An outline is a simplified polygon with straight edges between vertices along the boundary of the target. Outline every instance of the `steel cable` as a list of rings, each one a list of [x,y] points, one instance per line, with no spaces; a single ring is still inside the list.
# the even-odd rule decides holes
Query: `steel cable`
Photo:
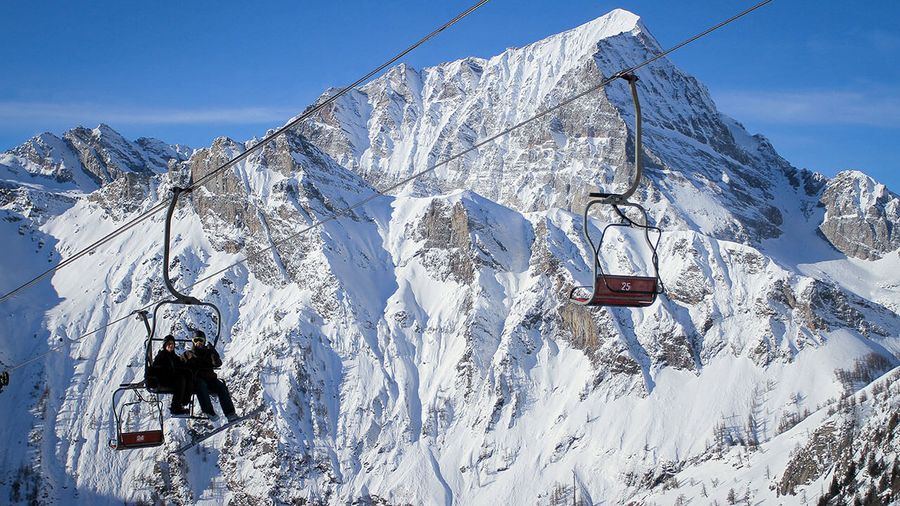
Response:
[[[226,162],[190,185],[189,190],[195,189],[211,179],[226,169],[242,161],[280,135],[321,110],[348,92],[366,81],[376,74],[467,16],[490,0],[481,0],[476,3],[393,57],[325,100],[308,109],[297,117],[232,159]],[[98,247],[106,243],[167,207],[168,201],[162,201],[129,222],[35,277],[12,290],[0,296],[0,304],[20,292],[32,286],[48,276],[55,273],[91,252]]]
[[[713,26],[638,64],[618,72],[595,85],[567,98],[555,105],[547,108],[530,117],[507,128],[442,161],[409,176],[400,181],[365,198],[348,207],[344,211],[351,211],[360,207],[380,196],[404,185],[481,147],[561,108],[581,98],[606,86],[623,74],[631,73],[647,65],[748,14],[773,1],[774,0],[763,0],[757,4]],[[315,222],[297,232],[277,241],[268,247],[254,252],[254,256],[270,251],[279,245],[315,228],[319,227],[337,219],[337,213],[326,219]],[[252,256],[248,255],[243,258],[185,287],[186,291],[236,266],[249,260]],[[94,334],[133,315],[133,312],[128,315],[117,319],[69,341],[75,342]],[[63,346],[62,342],[44,353],[5,370],[11,371],[36,360]],[[147,309],[159,302],[154,302],[140,309]]]

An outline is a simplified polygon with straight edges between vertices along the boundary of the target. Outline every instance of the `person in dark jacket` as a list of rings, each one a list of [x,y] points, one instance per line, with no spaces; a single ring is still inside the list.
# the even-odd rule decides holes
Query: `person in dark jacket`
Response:
[[[210,394],[215,394],[224,413],[229,422],[234,421],[237,417],[231,397],[227,387],[223,381],[218,379],[214,369],[222,366],[222,361],[218,353],[213,346],[207,344],[205,333],[201,330],[196,330],[192,342],[192,350],[186,351],[183,355],[188,367],[194,373],[194,382],[193,387],[202,411],[207,415],[208,419],[215,421],[218,417],[212,404]]]
[[[189,386],[191,381],[191,373],[188,369],[184,359],[175,352],[175,338],[171,335],[167,335],[164,340],[162,349],[157,354],[152,363],[153,374],[159,385],[171,389],[173,394],[170,409],[171,414],[176,416],[186,415],[190,412],[184,406],[190,402]]]

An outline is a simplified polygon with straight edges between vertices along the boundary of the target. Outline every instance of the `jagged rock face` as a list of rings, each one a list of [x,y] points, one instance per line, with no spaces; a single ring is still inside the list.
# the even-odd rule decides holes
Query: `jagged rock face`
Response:
[[[75,157],[65,157],[60,155],[70,150],[64,141],[49,133],[45,133],[32,139],[28,142],[3,154],[3,164],[12,168],[17,166],[32,174],[50,177],[59,182],[73,182],[73,169],[80,170],[80,161]],[[75,168],[70,165],[79,164]]]
[[[900,234],[896,233],[900,220],[900,198],[885,187],[864,174],[854,171],[846,171],[840,173],[826,185],[820,200],[826,211],[824,219],[819,228],[821,232],[836,249],[849,256],[862,259],[875,260],[900,248]]]
[[[405,66],[398,67],[383,78],[336,102],[315,121],[305,123],[301,129],[315,143],[338,161],[356,170],[376,187],[385,188],[410,175],[439,163],[489,134],[496,132],[570,92],[572,83],[593,81],[600,78],[597,68],[589,62],[568,70],[566,76],[552,76],[552,83],[564,77],[568,83],[555,90],[545,84],[547,96],[533,95],[510,82],[510,76],[529,71],[525,60],[509,56],[501,61],[469,59],[420,72]],[[524,210],[566,207],[571,196],[581,198],[588,190],[576,184],[591,177],[591,171],[624,163],[625,138],[621,119],[610,104],[593,104],[515,132],[510,136],[480,150],[480,156],[453,161],[438,170],[434,176],[425,176],[414,183],[421,192],[470,189],[491,199]],[[558,143],[566,134],[570,137],[567,150],[560,153]],[[527,81],[532,87],[544,82],[543,76],[534,76]],[[581,175],[573,181],[565,174],[572,171]]]
[[[462,284],[468,284],[473,281],[475,266],[470,254],[473,248],[469,241],[469,226],[467,214],[464,208],[458,204],[450,210],[446,209],[442,201],[435,201],[430,207],[426,213],[417,234],[419,238],[425,240],[421,253],[423,257],[423,261],[436,278],[445,280],[451,277],[456,281]],[[449,262],[445,263],[445,253],[450,253]]]
[[[38,181],[49,179],[64,185],[53,189],[70,189],[88,192],[115,181],[124,174],[136,174],[147,178],[152,175],[165,172],[170,161],[185,161],[191,152],[188,148],[181,146],[170,146],[156,139],[142,138],[132,142],[125,139],[108,125],[101,125],[92,130],[80,126],[68,131],[60,138],[48,132],[37,136],[20,146],[0,155],[0,169],[10,174],[6,179],[26,181],[26,176],[36,176]]]
[[[139,146],[126,140],[119,134],[104,124],[93,130],[80,127],[69,131],[63,136],[69,146],[76,151],[84,169],[99,185],[110,183],[126,172],[143,173],[148,174],[165,170],[166,164],[158,165],[158,155],[154,156],[151,162],[142,152]],[[150,163],[157,162],[155,166]]]
[[[109,212],[114,219],[119,220],[141,208],[147,195],[151,193],[151,178],[145,173],[135,173],[128,172],[119,175],[115,180],[87,197],[88,201],[96,203]]]
[[[158,173],[162,172],[172,161],[182,161],[188,159],[191,155],[193,150],[186,146],[178,144],[171,145],[157,139],[142,137],[135,140],[134,144],[140,147],[141,157],[147,161],[147,164],[153,172]]]
[[[402,65],[383,77],[339,99],[300,128],[308,138],[340,163],[353,169],[378,188],[388,188],[408,176],[431,167],[493,135],[660,51],[658,44],[632,14],[620,10],[584,26],[519,49],[513,49],[488,60],[470,58],[418,71]],[[777,185],[799,184],[795,169],[777,155],[765,138],[749,135],[742,126],[718,113],[704,85],[662,60],[638,72],[645,130],[644,156],[649,184],[638,197],[664,226],[696,226],[718,237],[746,242],[779,236],[783,213],[771,190]],[[468,189],[522,212],[553,208],[581,209],[588,191],[624,189],[633,171],[633,104],[626,83],[616,82],[478,149],[478,156],[469,155],[453,160],[413,183],[420,192]],[[710,206],[729,209],[723,216],[710,214]],[[687,208],[683,201],[695,198],[697,206]]]
[[[830,257],[814,267],[831,270],[820,280],[783,251],[782,234],[809,239],[808,249],[833,251],[815,234],[821,214],[816,202],[828,182],[820,176],[792,169],[767,143],[718,113],[701,84],[663,61],[643,74],[647,178],[638,196],[664,230],[658,250],[665,293],[651,308],[585,308],[567,302],[570,288],[590,283],[593,262],[579,215],[586,191],[622,187],[633,164],[630,98],[622,82],[386,195],[376,192],[659,49],[634,16],[620,11],[578,29],[487,60],[471,58],[419,71],[402,66],[343,98],[297,132],[285,134],[187,194],[175,214],[170,272],[176,285],[222,309],[222,370],[241,412],[262,404],[264,414],[180,457],[165,453],[190,436],[183,422],[167,419],[165,447],[129,454],[104,450],[110,432],[109,395],[120,382],[140,380],[144,329],[123,326],[72,339],[167,296],[160,282],[162,221],[159,215],[76,270],[60,270],[36,306],[15,317],[27,339],[0,340],[0,360],[47,350],[15,347],[24,342],[64,343],[31,372],[17,377],[0,398],[13,423],[0,425],[0,495],[17,490],[65,502],[410,503],[552,503],[577,474],[580,498],[621,503],[655,494],[680,474],[716,457],[708,439],[729,433],[728,440],[766,444],[783,421],[873,377],[857,371],[835,376],[853,358],[874,353],[888,366],[896,365],[900,324],[892,291],[874,302],[838,272],[851,263]],[[252,146],[223,137],[186,159],[182,149],[139,139],[140,156],[95,147],[116,136],[72,131],[82,150],[68,152],[72,160],[90,159],[93,178],[117,177],[86,196],[70,191],[82,182],[33,190],[16,177],[51,180],[66,171],[41,159],[63,161],[31,146],[7,155],[0,192],[0,230],[15,248],[0,255],[5,265],[40,247],[53,253],[77,251],[105,232],[169,197],[169,188],[195,183]],[[641,234],[627,229],[605,241],[599,260],[607,272],[647,274],[652,256]],[[204,319],[176,309],[161,312],[154,324],[175,334]],[[799,458],[782,490],[799,489],[822,469]],[[593,238],[613,216],[609,209],[587,224]],[[154,169],[132,171],[140,157]],[[853,268],[872,276],[864,261]],[[900,283],[887,272],[883,283]]]
[[[228,169],[206,182],[192,193],[191,200],[216,248],[229,253],[242,252],[248,256],[250,269],[256,275],[274,285],[290,282],[307,283],[314,272],[322,272],[323,266],[308,264],[310,253],[323,247],[321,239],[313,239],[319,232],[298,233],[301,226],[308,227],[335,214],[356,218],[354,213],[345,211],[351,204],[341,194],[342,190],[353,196],[364,196],[372,190],[298,135],[288,134],[280,137],[244,162]],[[198,181],[250,147],[221,137],[208,149],[198,150],[185,165],[194,182]],[[176,168],[172,173],[175,177],[184,168]],[[325,295],[331,291],[322,286]]]

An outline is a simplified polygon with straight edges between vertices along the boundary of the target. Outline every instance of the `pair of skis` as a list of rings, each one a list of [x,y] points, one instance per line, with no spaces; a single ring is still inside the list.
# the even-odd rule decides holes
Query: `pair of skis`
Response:
[[[202,442],[227,429],[257,416],[263,412],[265,407],[263,404],[235,419],[213,429],[192,436],[191,440],[173,451],[171,453],[181,454]]]

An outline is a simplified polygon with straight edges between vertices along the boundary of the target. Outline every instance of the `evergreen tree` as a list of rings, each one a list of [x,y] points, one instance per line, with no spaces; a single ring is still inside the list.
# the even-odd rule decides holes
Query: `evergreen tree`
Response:
[[[867,492],[863,500],[863,504],[866,506],[883,506],[882,502],[876,493],[874,487],[869,487]]]
[[[892,468],[890,481],[891,495],[896,496],[900,495],[900,467],[897,460],[895,460]]]
[[[837,477],[837,473],[835,473],[832,480],[828,490],[828,497],[834,497],[840,494],[841,487],[838,481]]]
[[[749,446],[754,447],[758,445],[758,441],[757,437],[758,431],[758,425],[752,413],[751,412],[748,416],[746,431],[746,441]]]
[[[842,484],[844,488],[848,487],[855,482],[856,469],[856,462],[851,459]]]
[[[874,452],[869,454],[869,457],[867,467],[867,471],[870,477],[874,478],[877,477],[880,471],[880,467],[876,458]]]

